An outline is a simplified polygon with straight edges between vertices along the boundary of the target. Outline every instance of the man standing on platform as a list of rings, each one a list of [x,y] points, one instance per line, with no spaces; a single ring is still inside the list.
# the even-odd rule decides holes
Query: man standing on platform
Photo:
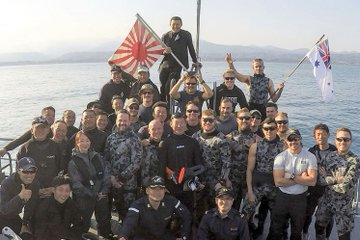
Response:
[[[186,68],[189,68],[188,57],[188,51],[192,59],[193,63],[198,63],[195,50],[193,44],[191,35],[188,31],[181,29],[182,25],[182,20],[179,16],[175,16],[170,19],[170,26],[171,30],[162,36],[162,40],[166,45],[167,47],[164,52],[164,57],[159,67],[159,77],[161,85],[160,90],[160,95],[161,101],[169,101],[169,95],[171,78],[177,81],[180,77],[180,75],[182,68],[179,64],[174,58],[171,53],[172,52]]]

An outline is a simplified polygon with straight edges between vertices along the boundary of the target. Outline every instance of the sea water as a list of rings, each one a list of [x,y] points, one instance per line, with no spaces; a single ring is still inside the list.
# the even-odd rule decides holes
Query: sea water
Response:
[[[6,66],[0,67],[0,114],[1,118],[0,129],[0,138],[15,138],[30,129],[33,118],[40,115],[41,108],[52,105],[56,110],[56,119],[60,119],[63,111],[70,108],[76,112],[78,125],[81,114],[88,102],[98,99],[101,87],[110,79],[110,69],[107,63],[69,63],[61,64]],[[335,128],[347,127],[352,130],[353,136],[352,151],[360,154],[360,129],[358,114],[360,103],[360,70],[358,66],[338,65],[333,65],[332,69],[334,84],[334,100],[329,103],[320,102],[320,92],[312,72],[312,66],[305,61],[286,82],[283,93],[278,102],[279,110],[288,113],[291,127],[298,128],[303,136],[303,144],[307,148],[314,144],[312,133],[313,126],[319,123],[326,123],[331,131],[331,142],[333,142]],[[214,81],[219,85],[222,81],[222,74],[227,66],[225,62],[203,62],[202,75],[206,82],[212,87]],[[273,80],[276,87],[280,80],[284,80],[291,70],[295,67],[297,63],[277,63],[265,62],[265,74]],[[243,74],[251,74],[251,62],[235,62],[236,69]],[[158,63],[151,68],[150,77],[159,86],[158,73]],[[236,84],[247,94],[245,85],[237,80]],[[0,141],[0,147],[7,143]],[[17,151],[12,152],[13,158]]]

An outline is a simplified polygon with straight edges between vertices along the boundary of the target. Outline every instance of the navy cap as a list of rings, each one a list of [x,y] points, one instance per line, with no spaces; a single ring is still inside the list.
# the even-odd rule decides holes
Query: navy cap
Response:
[[[29,157],[25,157],[21,158],[21,159],[17,161],[17,169],[22,171],[26,171],[30,169],[34,169],[37,170],[37,169],[34,159],[33,159]]]
[[[232,189],[230,188],[224,187],[219,188],[216,192],[216,198],[220,197],[224,195],[228,195],[232,197],[234,197],[234,194]]]
[[[121,67],[117,65],[113,65],[112,67],[111,65],[111,72],[122,72],[122,71]]]
[[[154,176],[154,178],[153,176],[149,182],[148,187],[152,188],[159,187],[165,188],[165,182],[163,178],[159,176]]]
[[[301,137],[301,135],[298,129],[293,129],[291,128],[287,130],[286,133],[286,138],[287,140],[289,136],[294,135],[298,135],[296,136]]]

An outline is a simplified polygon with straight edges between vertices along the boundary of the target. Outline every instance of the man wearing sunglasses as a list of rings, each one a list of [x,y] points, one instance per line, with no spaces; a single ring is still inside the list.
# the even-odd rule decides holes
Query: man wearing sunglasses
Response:
[[[208,99],[209,99],[214,95],[211,89],[202,78],[199,74],[192,75],[186,72],[185,71],[179,80],[170,91],[170,97],[178,101],[180,113],[185,114],[185,107],[187,102],[192,101],[197,102],[199,109],[202,109],[203,102]],[[203,90],[201,91],[197,90],[197,86],[198,82],[202,86]],[[184,82],[184,91],[179,91],[180,87]]]
[[[308,186],[314,186],[317,179],[317,161],[315,156],[308,151],[302,148],[301,140],[302,140],[300,132],[296,129],[289,129],[286,133],[286,141],[288,148],[275,157],[273,170],[273,174],[275,185],[280,188],[277,193],[274,207],[271,216],[271,223],[270,230],[272,239],[283,239],[283,228],[290,217],[291,222],[291,239],[302,239],[302,230],[306,215],[307,194]]]
[[[289,127],[288,128],[289,124],[288,114],[284,112],[278,112],[278,113],[275,118],[275,119],[277,126],[277,133],[280,138],[285,142],[286,142],[286,133]]]
[[[349,150],[352,142],[352,136],[351,131],[347,128],[340,128],[336,130],[335,143],[337,150],[328,154],[320,164],[319,172],[320,176],[320,181],[326,184],[325,192],[319,203],[316,215],[316,235],[317,239],[325,239],[325,233],[327,224],[329,223],[332,217],[334,217],[337,226],[338,234],[340,240],[350,240],[352,231],[354,227],[354,214],[352,204],[356,190],[356,184],[360,175],[360,161],[359,157]]]
[[[251,110],[255,109],[259,110],[262,114],[262,116],[266,116],[265,106],[268,101],[269,96],[275,104],[280,97],[284,87],[284,82],[280,82],[276,91],[275,92],[274,83],[272,80],[265,76],[264,71],[265,66],[263,59],[254,59],[252,62],[253,76],[248,75],[244,75],[240,73],[235,69],[231,55],[232,54],[226,54],[225,59],[229,66],[229,68],[235,70],[235,77],[241,82],[246,84],[250,91],[249,108]]]
[[[33,216],[39,197],[38,193],[39,191],[39,184],[37,180],[35,180],[37,169],[34,159],[28,157],[24,157],[17,161],[16,172],[12,174],[1,183],[0,194],[0,229],[2,229],[6,226],[10,227],[17,235],[25,233],[31,234],[30,227],[29,225]],[[19,215],[22,211],[24,207],[24,214],[22,220]]]
[[[250,147],[247,165],[246,181],[247,185],[247,196],[244,203],[243,212],[246,216],[248,220],[251,219],[258,204],[265,198],[266,198],[270,211],[272,211],[276,195],[276,189],[272,175],[274,162],[275,157],[284,150],[284,144],[277,134],[277,127],[274,118],[266,118],[262,123],[262,130],[265,137],[254,144]],[[257,231],[254,231],[253,234],[261,234],[263,229],[264,222],[259,220]]]
[[[223,77],[224,81],[221,85],[216,88],[214,96],[210,101],[210,105],[212,108],[214,103],[214,99],[215,97],[215,102],[214,111],[215,109],[217,115],[221,114],[220,113],[219,109],[220,103],[222,99],[226,98],[230,100],[232,104],[232,111],[234,111],[235,110],[237,105],[239,104],[240,108],[244,108],[244,107],[248,108],[248,104],[244,94],[242,90],[238,87],[235,84],[235,71],[232,69],[228,69],[223,73]]]
[[[139,118],[139,103],[137,99],[135,98],[129,98],[126,105],[126,109],[129,113],[130,117],[130,129],[131,129],[136,133],[138,132],[140,128],[146,125],[146,123]]]
[[[251,133],[250,124],[251,116],[249,111],[247,108],[243,108],[238,111],[237,116],[238,130],[236,130],[227,135],[227,138],[230,144],[231,150],[232,168],[230,172],[230,181],[232,182],[235,196],[234,208],[239,209],[241,201],[245,194],[246,184],[246,178],[247,160],[250,147],[254,142],[255,144],[256,136],[252,131]]]

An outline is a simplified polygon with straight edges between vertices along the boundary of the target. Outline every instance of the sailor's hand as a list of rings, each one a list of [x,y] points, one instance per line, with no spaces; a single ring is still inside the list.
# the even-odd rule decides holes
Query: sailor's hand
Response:
[[[166,47],[164,50],[163,54],[164,52],[164,54],[168,54],[172,52],[171,48],[170,47]]]
[[[52,187],[48,187],[50,188],[43,188],[39,190],[39,194],[40,198],[44,198],[49,197],[53,194],[54,190],[54,188]]]
[[[115,176],[111,175],[111,182],[113,187],[116,188],[121,188],[123,185],[124,184],[117,180],[117,178]]]
[[[256,201],[256,197],[254,193],[252,192],[248,192],[248,195],[247,195],[249,203],[252,204],[254,204]]]
[[[226,53],[225,57],[225,61],[229,64],[233,64],[233,60],[231,54],[232,53]]]
[[[17,195],[21,198],[20,199],[26,202],[31,198],[32,194],[32,190],[28,190],[26,189],[24,184],[21,184],[22,188],[19,194]]]
[[[278,88],[279,90],[284,88],[284,83],[285,85],[284,81],[282,81],[278,84]]]

